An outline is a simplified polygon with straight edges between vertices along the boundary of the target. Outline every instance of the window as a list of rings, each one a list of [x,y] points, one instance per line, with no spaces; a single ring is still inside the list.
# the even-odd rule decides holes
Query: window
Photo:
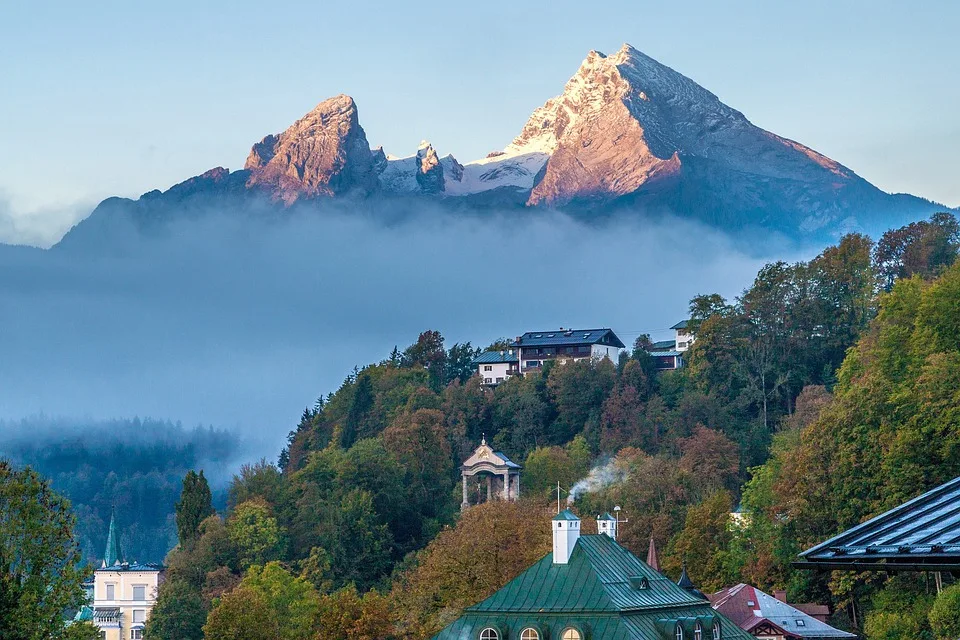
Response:
[[[491,628],[485,628],[480,632],[479,640],[500,640],[499,632],[495,629]]]
[[[539,361],[534,360],[532,361],[527,361],[525,365],[529,368],[535,368],[539,366]]]
[[[115,584],[106,584],[106,600],[115,600]]]
[[[146,600],[146,585],[133,585],[133,600],[138,601],[142,601]]]
[[[562,632],[560,640],[582,640],[581,634],[576,628],[568,627]]]
[[[715,621],[712,628],[713,636],[713,640],[722,640],[721,633],[721,625],[719,621]]]
[[[540,634],[536,629],[532,628],[527,628],[522,631],[520,636],[520,640],[540,640]]]
[[[797,619],[795,622],[798,627],[804,627],[805,625],[805,621],[802,619]]]
[[[135,628],[131,630],[130,636],[131,640],[142,640],[143,636],[143,628]]]
[[[484,365],[483,370],[486,371],[492,371],[492,365]]]
[[[497,377],[496,379],[496,383],[502,383],[504,380],[504,378],[502,377]]]
[[[492,383],[492,378],[488,377],[487,377],[485,378],[484,379],[484,383],[488,384]]]
[[[680,623],[677,623],[675,627],[675,640],[684,640],[684,634],[683,629]]]
[[[703,631],[701,623],[697,622],[695,626],[694,633],[694,640],[703,640]]]
[[[133,612],[133,623],[145,623],[145,610],[141,609],[135,609]]]
[[[554,355],[554,348],[545,348],[542,350],[542,354],[547,356]]]

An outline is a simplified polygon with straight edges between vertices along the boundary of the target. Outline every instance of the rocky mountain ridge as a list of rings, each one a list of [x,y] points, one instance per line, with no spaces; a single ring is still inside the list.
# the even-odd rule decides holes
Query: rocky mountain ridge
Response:
[[[281,133],[268,135],[254,145],[241,172],[217,168],[165,191],[146,194],[133,207],[237,204],[252,200],[285,207],[328,198],[427,198],[482,207],[560,207],[586,217],[629,209],[670,213],[731,229],[759,227],[795,236],[843,231],[874,222],[889,225],[924,215],[939,207],[919,198],[886,194],[844,166],[803,145],[756,127],[745,116],[693,81],[626,44],[611,56],[592,50],[560,94],[536,109],[511,144],[484,158],[462,164],[450,154],[443,156],[426,140],[412,156],[398,157],[370,147],[354,99],[342,94],[324,101]]]

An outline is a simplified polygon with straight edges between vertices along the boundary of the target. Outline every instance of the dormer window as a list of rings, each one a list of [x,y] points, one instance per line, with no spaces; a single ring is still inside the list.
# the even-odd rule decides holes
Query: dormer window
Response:
[[[488,627],[482,630],[479,636],[479,640],[500,640],[500,634],[496,629]]]
[[[675,627],[675,640],[684,640],[684,633],[682,625],[678,622]]]
[[[536,629],[527,627],[522,631],[520,636],[520,640],[540,640],[540,633]]]
[[[713,625],[712,630],[713,640],[722,640],[721,631],[721,625],[719,621],[715,621]]]
[[[703,640],[703,631],[701,623],[697,622],[695,626],[694,633],[694,640]]]
[[[572,627],[568,627],[563,631],[561,635],[560,640],[582,640],[582,636],[580,632],[576,629]]]

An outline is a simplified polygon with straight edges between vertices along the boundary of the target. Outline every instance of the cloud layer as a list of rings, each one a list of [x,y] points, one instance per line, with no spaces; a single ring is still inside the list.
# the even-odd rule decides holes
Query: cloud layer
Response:
[[[108,249],[73,252],[0,248],[0,420],[38,413],[99,418],[141,415],[237,428],[279,444],[306,404],[334,389],[354,366],[383,359],[396,344],[403,348],[427,328],[440,330],[450,343],[470,341],[476,346],[529,330],[565,326],[611,326],[629,343],[640,333],[658,333],[681,318],[692,295],[716,291],[733,296],[749,283],[764,259],[744,253],[728,236],[690,223],[669,219],[588,226],[559,214],[460,216],[427,211],[387,223],[342,208],[307,212],[281,222],[251,223],[223,213],[173,225],[160,237]]]

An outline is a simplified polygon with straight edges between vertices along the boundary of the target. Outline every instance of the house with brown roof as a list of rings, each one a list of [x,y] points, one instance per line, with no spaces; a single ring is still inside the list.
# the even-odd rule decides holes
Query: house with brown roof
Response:
[[[766,640],[813,640],[847,638],[857,638],[854,634],[834,628],[825,622],[826,615],[821,605],[791,605],[786,602],[785,592],[777,592],[780,598],[772,596],[752,586],[742,583],[717,592],[709,597],[713,609],[722,614],[752,636]],[[815,616],[799,607],[810,607]]]

